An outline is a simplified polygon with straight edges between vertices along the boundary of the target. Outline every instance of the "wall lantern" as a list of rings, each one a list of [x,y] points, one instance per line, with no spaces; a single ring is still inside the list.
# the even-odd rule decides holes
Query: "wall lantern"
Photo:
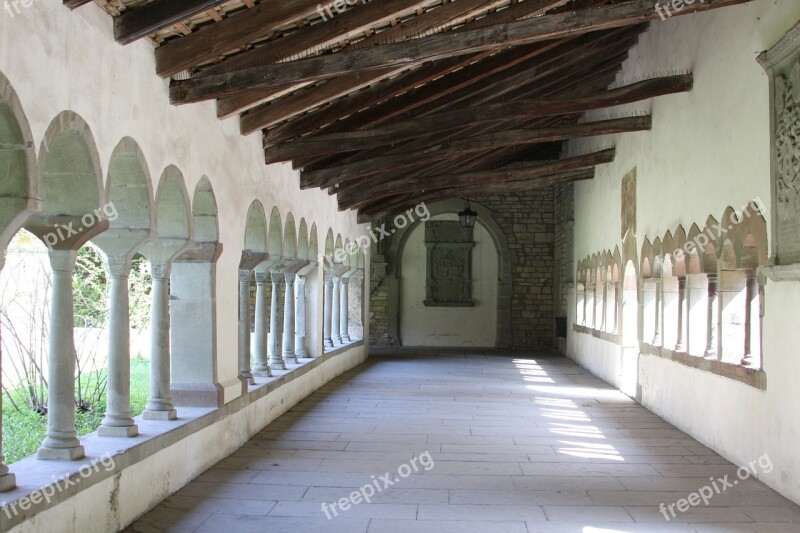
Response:
[[[475,226],[476,220],[478,214],[471,209],[469,202],[467,202],[464,210],[458,213],[460,223],[463,228],[472,228]]]

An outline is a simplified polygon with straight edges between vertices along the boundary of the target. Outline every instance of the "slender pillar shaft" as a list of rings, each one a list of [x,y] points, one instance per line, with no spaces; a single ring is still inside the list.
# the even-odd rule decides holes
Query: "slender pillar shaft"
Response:
[[[110,258],[108,263],[110,300],[109,307],[109,339],[107,383],[107,411],[98,432],[99,436],[116,437],[132,437],[138,435],[138,428],[131,417],[130,398],[130,342],[129,303],[129,283],[130,263],[126,259]]]
[[[283,274],[279,272],[273,272],[271,275],[272,289],[271,302],[270,333],[269,360],[270,366],[274,369],[286,370],[286,365],[282,356],[281,345],[281,301],[281,288],[283,280]]]
[[[295,282],[296,274],[287,274],[284,275],[285,285],[284,314],[283,329],[283,357],[285,362],[291,364],[298,364],[297,357],[295,350],[295,313],[296,309],[295,296]]]
[[[170,377],[169,330],[170,326],[169,307],[169,277],[171,268],[171,264],[151,264],[151,269],[153,281],[152,287],[151,326],[151,357],[150,380],[150,396],[143,415],[144,420],[173,420],[177,418],[177,413],[171,400]]]
[[[340,288],[341,284],[341,278],[335,277],[333,280],[332,296],[331,311],[331,337],[334,345],[342,345],[340,314],[341,314],[340,302],[341,300],[341,292]]]
[[[655,293],[655,331],[652,343],[653,346],[660,346],[662,342],[663,312],[663,280],[659,278],[656,282]]]
[[[250,300],[250,288],[251,270],[241,269],[239,271],[239,355],[240,379],[249,385],[255,384],[251,368],[251,323]]]
[[[341,278],[340,312],[340,335],[343,343],[348,343],[352,341],[349,335],[349,278]]]
[[[744,351],[745,355],[742,363],[746,366],[752,368],[761,368],[761,356],[760,340],[761,322],[760,303],[759,298],[761,290],[755,270],[749,270],[747,273],[746,286],[746,303]]]
[[[52,271],[52,295],[50,305],[50,323],[48,367],[48,401],[47,434],[36,456],[44,460],[76,460],[84,457],[84,450],[78,439],[75,424],[75,395],[74,391],[75,365],[73,298],[72,280],[77,256],[76,251],[60,250],[50,251],[50,260]]]
[[[719,358],[718,347],[719,315],[719,307],[718,280],[716,275],[708,274],[708,293],[707,338],[707,345],[704,356],[709,359],[717,360]]]
[[[269,308],[267,300],[267,285],[269,281],[267,273],[259,272],[256,276],[257,289],[256,296],[255,327],[255,343],[254,364],[253,371],[254,375],[264,377],[271,377],[272,373],[268,363],[268,334]]]
[[[3,492],[11,490],[16,487],[15,475],[9,471],[8,467],[5,463],[5,458],[2,452],[3,451],[2,444],[2,395],[0,395],[0,492]],[[0,250],[0,272],[2,272],[5,258],[4,255],[6,250]],[[0,376],[2,376],[2,343],[0,340]]]
[[[323,333],[324,335],[324,346],[327,348],[333,348],[334,346],[332,336],[332,319],[333,315],[332,311],[333,303],[333,279],[326,275],[324,285]]]
[[[297,358],[308,358],[309,356],[306,346],[306,287],[305,289],[306,280],[305,276],[297,276],[295,287],[296,296],[295,309],[295,349]]]
[[[680,352],[686,352],[688,348],[686,348],[688,332],[688,307],[686,299],[686,284],[687,280],[685,276],[678,277],[678,317],[677,340],[675,351]]]

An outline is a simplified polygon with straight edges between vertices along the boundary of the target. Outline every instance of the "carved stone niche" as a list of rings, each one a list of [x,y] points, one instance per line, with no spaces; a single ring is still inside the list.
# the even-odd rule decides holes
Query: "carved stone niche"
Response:
[[[472,298],[472,248],[474,247],[473,228],[463,228],[458,221],[429,221],[425,223],[427,255],[427,273],[425,306],[434,307],[473,307],[475,303]]]
[[[773,252],[769,266],[762,269],[766,276],[775,281],[790,280],[800,280],[800,24],[798,24],[770,49],[759,55],[758,60],[769,76],[772,145],[771,166],[771,234]]]

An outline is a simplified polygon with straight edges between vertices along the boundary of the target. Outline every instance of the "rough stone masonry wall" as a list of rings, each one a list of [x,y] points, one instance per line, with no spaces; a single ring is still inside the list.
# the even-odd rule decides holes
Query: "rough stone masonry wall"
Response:
[[[374,287],[371,283],[370,307],[368,315],[368,319],[370,324],[369,335],[369,341],[371,346],[389,346],[389,340],[388,300],[389,296],[389,283],[388,278],[383,279]]]
[[[555,223],[554,240],[554,258],[555,278],[554,311],[556,317],[567,317],[568,311],[568,296],[573,287],[575,275],[575,270],[573,246],[574,240],[574,184],[567,184],[554,189],[554,219]],[[566,338],[557,338],[557,348],[562,353],[566,353]]]
[[[505,233],[512,256],[512,288],[511,321],[512,348],[549,349],[553,348],[554,316],[554,233],[555,229],[554,210],[554,192],[551,188],[524,193],[495,195],[479,198],[475,201],[491,210],[495,221]]]

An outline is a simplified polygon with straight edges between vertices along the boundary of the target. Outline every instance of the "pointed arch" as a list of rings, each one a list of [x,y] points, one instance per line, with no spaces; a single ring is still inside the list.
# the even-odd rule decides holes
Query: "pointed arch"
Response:
[[[287,258],[297,258],[298,256],[297,232],[295,224],[295,220],[293,214],[290,212],[287,216],[284,229],[283,240],[283,256]]]
[[[262,203],[258,200],[254,200],[251,204],[248,210],[245,234],[244,239],[244,247],[246,251],[258,253],[264,253],[268,250],[267,237],[267,225],[265,211]]]
[[[298,238],[297,257],[301,260],[310,260],[309,253],[309,240],[307,224],[304,218],[301,218],[298,230]]]
[[[280,212],[277,207],[273,207],[270,217],[267,250],[272,258],[278,258],[283,256],[283,231]]]

